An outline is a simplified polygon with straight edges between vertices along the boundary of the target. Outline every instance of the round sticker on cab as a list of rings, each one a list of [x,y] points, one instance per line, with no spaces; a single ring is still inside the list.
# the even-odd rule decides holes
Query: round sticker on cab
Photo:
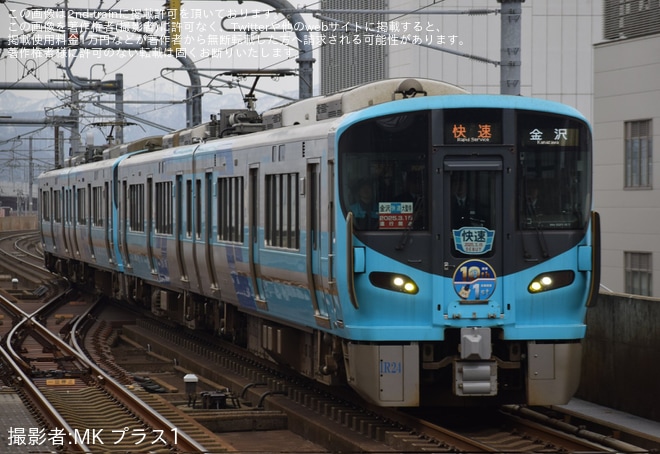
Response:
[[[496,284],[496,276],[493,268],[487,262],[480,260],[472,259],[464,262],[457,267],[453,277],[453,286],[455,291],[462,300],[477,301],[486,301],[491,297],[494,292]]]

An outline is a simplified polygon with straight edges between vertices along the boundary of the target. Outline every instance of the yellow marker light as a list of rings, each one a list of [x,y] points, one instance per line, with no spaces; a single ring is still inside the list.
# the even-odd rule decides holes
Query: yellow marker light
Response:
[[[411,294],[418,294],[419,289],[416,283],[409,276],[387,272],[374,271],[369,274],[369,279],[372,285],[383,289]]]
[[[412,293],[416,291],[416,287],[414,283],[410,282],[407,282],[404,286],[404,290],[407,292]]]
[[[572,284],[575,278],[575,273],[571,270],[564,270],[562,271],[554,271],[541,274],[535,277],[528,286],[528,291],[531,293],[535,293],[558,289]]]
[[[543,288],[540,282],[537,282],[535,281],[531,283],[529,287],[529,290],[533,292],[537,292],[541,290]]]

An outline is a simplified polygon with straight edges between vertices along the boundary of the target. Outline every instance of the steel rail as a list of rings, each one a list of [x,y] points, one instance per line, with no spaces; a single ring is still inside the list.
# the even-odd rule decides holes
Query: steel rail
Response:
[[[63,429],[63,436],[67,441],[67,449],[78,452],[91,452],[91,449],[82,441],[74,437],[76,431],[68,424],[66,420],[46,398],[19,364],[14,360],[13,356],[17,355],[11,344],[11,340],[18,330],[22,329],[21,325],[32,318],[28,316],[17,323],[7,336],[5,348],[0,349],[4,361],[11,367],[15,374],[14,381],[16,385],[34,405],[38,404],[46,423],[50,429],[54,428]],[[0,304],[8,313],[28,315],[16,306],[2,294],[0,294]]]
[[[7,337],[6,353],[20,359],[19,353],[14,350],[11,344],[11,339],[19,329],[30,329],[54,345],[62,352],[76,359],[95,381],[100,386],[117,399],[131,407],[139,410],[139,415],[147,426],[152,428],[169,427],[170,433],[163,431],[162,437],[172,446],[183,452],[205,452],[204,448],[186,433],[172,427],[168,420],[156,412],[91,361],[81,352],[82,348],[77,341],[77,331],[80,327],[80,321],[86,319],[90,312],[91,308],[81,316],[72,328],[71,335],[74,345],[70,345],[54,334],[37,320],[43,312],[49,311],[47,303],[32,314],[28,314],[3,296],[2,303],[6,310],[22,320],[15,326]],[[21,366],[11,358],[14,367],[21,371],[21,380],[28,388],[31,396],[36,396],[37,401],[44,403],[46,409],[51,419],[55,421],[71,435],[76,432],[67,425],[62,424],[66,421],[51,404],[46,404],[47,400],[26,374]],[[72,440],[71,446],[80,446],[79,440]],[[31,323],[28,328],[22,327],[26,323]]]
[[[174,436],[163,431],[163,437],[168,439],[171,445],[184,452],[206,452],[205,448],[184,432],[172,427],[168,420],[145,403],[93,362],[85,355],[83,345],[78,341],[79,333],[84,332],[84,324],[91,319],[92,314],[100,303],[98,301],[87,309],[73,324],[70,332],[71,352],[89,367],[98,384],[115,397],[131,407],[139,409],[139,414],[145,424],[152,428],[159,428],[168,427],[170,431],[175,430]]]

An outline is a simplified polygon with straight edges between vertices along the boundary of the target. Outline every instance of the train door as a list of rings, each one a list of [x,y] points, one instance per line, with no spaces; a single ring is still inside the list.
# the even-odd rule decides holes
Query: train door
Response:
[[[70,195],[70,228],[72,245],[72,249],[71,253],[73,258],[79,258],[80,254],[78,242],[78,231],[79,223],[78,225],[81,207],[81,192],[79,187],[73,186]]]
[[[63,188],[63,192],[64,202],[63,204],[64,208],[63,227],[65,242],[65,247],[66,253],[70,256],[73,252],[71,237],[71,188]]]
[[[50,208],[49,212],[50,218],[49,217],[50,234],[51,240],[52,238],[53,251],[57,251],[57,243],[55,233],[55,221],[57,217],[56,209],[58,204],[55,200],[53,193],[53,188],[51,187],[46,195]],[[55,194],[57,193],[55,190]]]
[[[501,275],[503,264],[503,217],[502,190],[502,159],[498,156],[479,156],[475,154],[458,157],[445,157],[443,165],[443,204],[445,208],[442,222],[443,260],[442,267],[446,285],[444,315],[452,319],[486,319],[499,318],[503,311],[502,286],[497,284],[497,278]]]
[[[114,211],[112,207],[113,194],[111,184],[105,181],[104,188],[104,214],[106,222],[105,223],[105,239],[107,252],[110,264],[117,264],[117,262],[114,253],[114,243],[113,239],[114,219],[113,215]]]
[[[335,163],[331,160],[327,162],[327,174],[324,180],[328,187],[321,190],[321,194],[328,198],[324,202],[328,210],[320,212],[323,217],[321,232],[325,226],[325,238],[322,244],[322,254],[321,261],[324,263],[323,268],[327,270],[327,273],[323,280],[323,285],[327,292],[325,295],[328,305],[332,307],[331,311],[332,317],[337,326],[343,326],[344,320],[341,301],[339,300],[336,276],[335,271],[336,244],[335,213],[335,200],[334,195],[335,189]],[[323,181],[320,186],[323,188]]]
[[[309,160],[307,167],[306,210],[307,215],[306,224],[307,277],[312,304],[317,325],[330,328],[327,305],[323,295],[324,291],[322,271],[321,224],[321,217],[322,205],[321,201],[320,160]]]
[[[154,196],[153,189],[153,177],[149,175],[147,179],[146,196],[146,215],[145,224],[147,243],[147,251],[148,261],[152,275],[157,275],[157,268],[153,250],[154,246],[154,213],[153,200]]]
[[[203,250],[203,234],[202,221],[203,217],[202,208],[202,180],[198,178],[192,178],[186,181],[186,223],[188,226],[186,234],[190,241],[185,247],[186,252],[185,257],[186,264],[193,264],[188,269],[193,275],[188,274],[191,287],[201,292],[202,286],[200,276],[200,268],[205,262]]]
[[[219,289],[213,251],[213,207],[218,205],[213,203],[213,172],[206,172],[205,176],[204,201],[204,219],[203,223],[205,259],[209,277],[209,282],[211,290],[215,291]]]
[[[191,219],[185,219],[188,223],[185,229],[183,227],[184,219],[183,212],[184,208],[183,189],[183,175],[177,173],[176,177],[175,196],[176,218],[174,223],[175,227],[176,247],[176,257],[181,281],[187,282],[188,280],[185,263],[183,243],[185,242],[186,229],[190,229],[190,225]]]
[[[86,230],[88,247],[90,252],[90,256],[93,260],[96,258],[92,235],[92,226],[94,219],[92,215],[93,211],[92,210],[93,204],[92,206],[93,194],[92,185],[88,183],[87,187],[86,208]]]
[[[131,268],[127,238],[128,228],[128,204],[129,202],[127,181],[123,180],[119,191],[118,222],[119,253],[120,253],[123,265],[129,270]]]
[[[62,186],[60,190],[56,190],[55,193],[54,201],[56,205],[56,219],[60,224],[60,231],[62,240],[62,244],[63,248],[61,253],[68,254],[69,251],[67,234],[66,227],[67,220],[66,219],[66,205],[65,201],[66,197],[66,189]]]
[[[249,173],[249,188],[250,192],[249,199],[249,246],[250,274],[252,277],[252,285],[254,294],[255,302],[258,308],[267,310],[267,305],[263,291],[262,284],[259,255],[260,248],[259,229],[259,202],[260,198],[259,187],[259,168],[256,164],[251,166]]]

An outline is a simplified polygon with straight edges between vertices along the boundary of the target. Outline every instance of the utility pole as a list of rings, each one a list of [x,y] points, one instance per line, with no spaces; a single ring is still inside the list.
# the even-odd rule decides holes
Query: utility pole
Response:
[[[70,147],[71,147],[69,155],[71,157],[76,156],[82,152],[81,147],[80,124],[79,97],[79,90],[74,87],[71,92],[70,118],[72,119],[72,123],[70,135]]]
[[[516,95],[520,95],[521,91],[521,31],[522,9],[521,5],[525,0],[497,0],[502,4],[501,13],[501,41],[500,76],[501,94]]]
[[[56,124],[54,127],[54,169],[58,169],[63,167],[63,163],[62,163],[58,137],[59,137],[60,129],[59,125]]]
[[[123,126],[125,122],[124,112],[123,79],[123,74],[118,72],[115,76],[115,82],[117,89],[115,93],[115,108],[117,112],[116,115],[116,123],[115,136],[118,144],[124,143]]]

